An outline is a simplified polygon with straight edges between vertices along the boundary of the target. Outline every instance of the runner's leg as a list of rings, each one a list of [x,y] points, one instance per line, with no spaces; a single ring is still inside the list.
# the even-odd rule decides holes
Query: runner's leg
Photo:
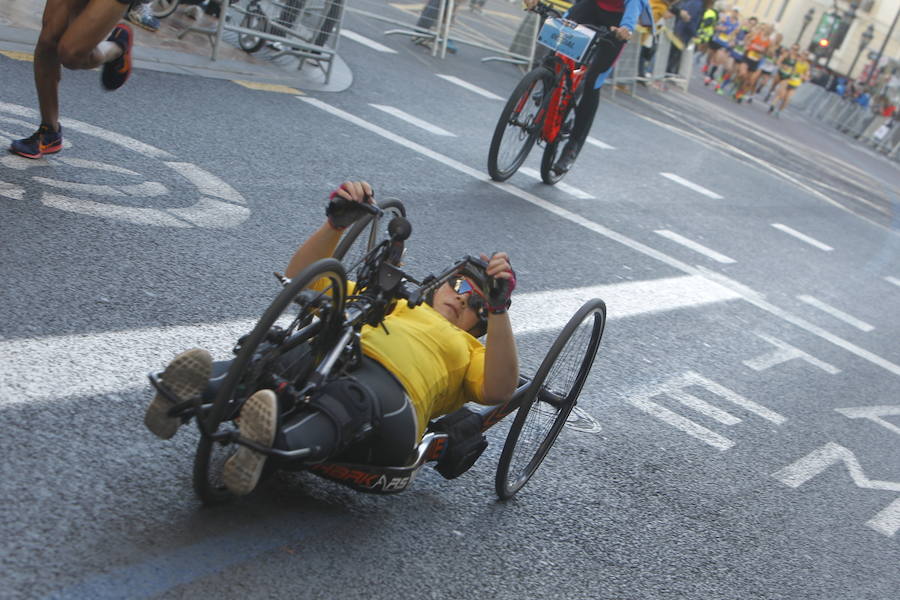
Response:
[[[84,7],[88,0],[47,0],[42,17],[42,28],[34,52],[34,76],[42,123],[50,126],[54,132],[59,130],[59,112],[58,89],[61,76],[61,67],[58,52],[59,43],[70,23]]]
[[[104,41],[114,27],[122,18],[128,5],[116,0],[89,0],[86,6],[68,26],[59,43],[58,50],[60,63],[68,69],[92,69],[118,58],[122,53],[121,46],[109,41]]]

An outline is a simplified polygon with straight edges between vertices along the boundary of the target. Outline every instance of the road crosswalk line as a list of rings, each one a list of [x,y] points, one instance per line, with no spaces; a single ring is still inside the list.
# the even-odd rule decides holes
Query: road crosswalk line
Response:
[[[191,347],[208,348],[217,360],[230,359],[229,353],[237,338],[251,330],[255,324],[255,319],[238,319],[229,321],[169,327],[152,327],[121,331],[0,341],[0,356],[6,357],[0,377],[0,405],[47,400],[62,396],[91,396],[114,393],[143,386],[147,372],[160,368],[178,352]],[[511,314],[516,335],[524,335],[558,331],[587,299],[599,297],[608,302],[610,320],[711,304],[735,299],[740,296],[729,289],[699,276],[678,276],[671,278],[516,294]],[[25,376],[34,369],[34,365],[41,365],[41,377]]]

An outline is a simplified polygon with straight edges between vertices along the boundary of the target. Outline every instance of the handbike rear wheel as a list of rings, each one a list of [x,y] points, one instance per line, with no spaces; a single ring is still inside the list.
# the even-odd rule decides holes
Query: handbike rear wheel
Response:
[[[205,505],[224,503],[233,496],[222,484],[221,469],[233,445],[220,445],[210,436],[219,431],[221,423],[236,417],[244,401],[258,390],[270,385],[272,375],[292,368],[285,360],[286,352],[307,344],[312,357],[307,368],[315,368],[341,328],[346,290],[346,276],[342,264],[333,258],[318,261],[305,269],[288,284],[267,309],[250,334],[241,340],[239,347],[207,416],[198,415],[201,437],[195,457],[193,479],[195,492]],[[316,290],[306,289],[317,282]],[[221,448],[222,456],[217,455]]]
[[[158,19],[162,19],[169,16],[177,9],[180,4],[180,0],[153,0],[150,4],[150,10],[152,15]]]
[[[507,435],[495,476],[495,489],[499,498],[505,500],[515,495],[530,479],[546,456],[558,436],[574,406],[593,364],[605,328],[606,308],[603,300],[593,299],[582,306],[564,327],[537,370]]]
[[[526,74],[516,87],[505,105],[494,131],[490,146],[488,160],[488,170],[491,178],[497,181],[503,181],[509,178],[521,167],[540,133],[546,109],[553,91],[554,75],[544,67],[539,67]]]
[[[383,210],[382,216],[367,215],[352,225],[343,236],[333,254],[334,258],[341,261],[347,273],[351,274],[365,256],[369,252],[380,243],[390,237],[387,230],[388,225],[393,218],[397,216],[406,217],[405,207],[399,199],[390,198],[376,204]]]

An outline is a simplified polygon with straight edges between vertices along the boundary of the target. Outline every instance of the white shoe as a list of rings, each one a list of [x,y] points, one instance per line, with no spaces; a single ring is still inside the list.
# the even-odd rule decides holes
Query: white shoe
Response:
[[[267,447],[271,447],[275,437],[277,426],[277,399],[274,391],[264,389],[256,392],[245,402],[240,412],[239,431],[241,437]],[[246,495],[253,491],[260,479],[267,456],[240,445],[238,449],[226,462],[223,471],[223,481],[228,490],[237,495]]]
[[[200,396],[207,384],[212,372],[212,358],[206,350],[195,348],[184,352],[175,357],[166,367],[160,379],[163,385],[180,400],[184,401]],[[174,435],[181,424],[181,417],[169,417],[168,412],[175,404],[158,392],[146,410],[144,421],[146,427],[159,438],[168,439]]]

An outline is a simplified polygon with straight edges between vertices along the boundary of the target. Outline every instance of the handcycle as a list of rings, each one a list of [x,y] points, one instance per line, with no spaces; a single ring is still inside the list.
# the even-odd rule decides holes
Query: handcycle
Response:
[[[488,155],[488,172],[495,181],[504,181],[513,175],[525,161],[535,143],[544,147],[540,169],[542,181],[550,186],[556,183],[566,174],[555,172],[553,168],[572,133],[575,120],[575,109],[582,95],[582,86],[590,61],[600,44],[609,43],[614,32],[608,28],[577,24],[567,20],[554,8],[545,4],[537,4],[531,10],[546,19],[539,33],[538,42],[553,51],[539,65],[525,75],[513,91],[502,111],[493,134]]]
[[[362,358],[359,333],[364,325],[380,327],[396,302],[407,302],[412,308],[424,302],[429,294],[458,273],[483,282],[485,262],[467,255],[440,273],[418,281],[398,267],[411,228],[400,200],[389,200],[379,205],[359,205],[371,212],[348,230],[333,257],[315,262],[292,279],[276,274],[284,287],[250,333],[240,338],[234,350],[235,356],[213,401],[205,404],[200,397],[179,400],[166,387],[158,372],[148,375],[153,386],[173,402],[168,416],[196,421],[200,434],[193,470],[194,490],[204,504],[215,505],[233,498],[222,482],[222,466],[239,444],[268,455],[267,469],[303,470],[363,492],[385,494],[406,490],[426,463],[435,462],[438,467],[451,450],[451,438],[441,427],[442,420],[467,410],[478,418],[481,434],[516,410],[516,417],[507,434],[495,478],[495,491],[501,499],[511,498],[529,481],[558,437],[581,392],[598,351],[606,320],[605,302],[596,298],[584,304],[563,328],[533,376],[522,376],[514,395],[506,404],[463,409],[432,421],[406,465],[387,466],[344,462],[340,456],[310,465],[301,461],[317,452],[316,448],[285,450],[262,446],[241,437],[233,423],[246,399],[259,389],[270,388],[294,402],[305,402],[329,380],[352,371]],[[287,376],[279,368],[279,359],[303,345],[313,359],[301,376]],[[347,271],[356,273],[355,294],[347,296]],[[457,476],[472,466],[466,463]]]

